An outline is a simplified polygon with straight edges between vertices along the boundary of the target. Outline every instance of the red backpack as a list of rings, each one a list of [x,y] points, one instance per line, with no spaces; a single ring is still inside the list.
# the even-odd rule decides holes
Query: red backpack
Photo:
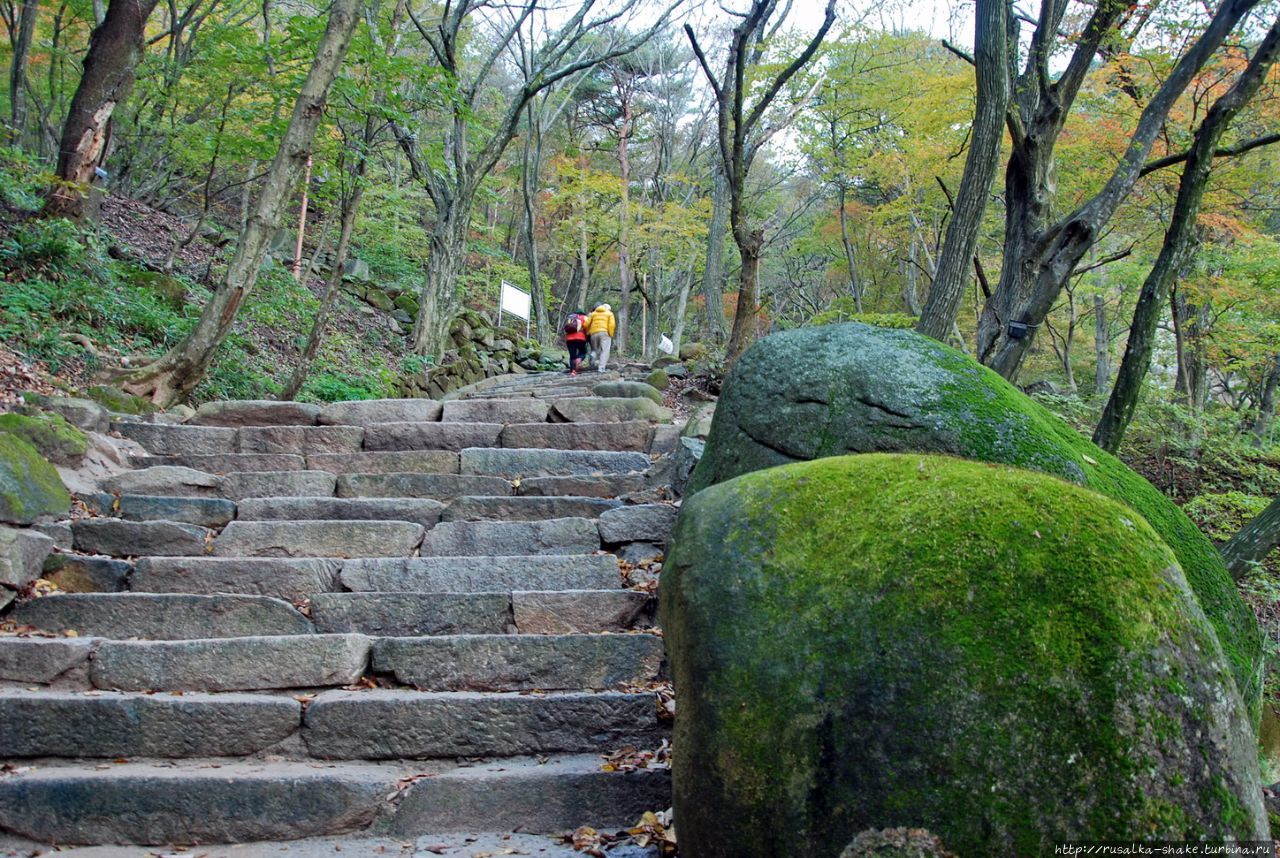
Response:
[[[580,333],[583,329],[583,320],[581,315],[577,314],[571,314],[566,317],[562,330],[567,334],[571,334]]]

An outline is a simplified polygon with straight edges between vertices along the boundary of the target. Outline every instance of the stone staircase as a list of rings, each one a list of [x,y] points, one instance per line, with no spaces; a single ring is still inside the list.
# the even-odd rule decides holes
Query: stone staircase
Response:
[[[666,768],[607,771],[601,756],[625,747],[656,749],[670,736],[660,695],[665,668],[649,590],[625,588],[617,555],[657,556],[676,514],[652,460],[678,443],[674,426],[626,416],[655,413],[652,405],[592,396],[592,386],[610,376],[545,374],[494,379],[451,401],[395,400],[314,405],[266,401],[207,404],[189,423],[118,422],[113,428],[148,451],[82,501],[87,515],[47,530],[62,542],[53,577],[78,589],[18,601],[0,622],[0,831],[46,844],[209,844],[346,836],[411,838],[453,832],[552,833],[587,825],[616,830],[671,804]]]

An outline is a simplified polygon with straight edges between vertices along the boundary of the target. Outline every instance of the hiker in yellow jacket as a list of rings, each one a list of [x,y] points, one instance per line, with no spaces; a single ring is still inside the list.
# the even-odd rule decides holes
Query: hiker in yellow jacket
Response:
[[[609,304],[603,303],[596,307],[587,318],[585,329],[589,337],[593,362],[600,373],[605,372],[611,348],[611,342],[615,331],[616,321]]]

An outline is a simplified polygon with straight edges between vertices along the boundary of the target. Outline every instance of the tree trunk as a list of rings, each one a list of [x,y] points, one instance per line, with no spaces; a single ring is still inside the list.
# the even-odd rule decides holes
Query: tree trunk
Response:
[[[618,137],[618,156],[621,185],[621,200],[619,220],[619,275],[621,296],[613,348],[619,356],[626,355],[629,330],[630,301],[633,284],[630,247],[630,175],[629,142],[632,131],[632,106],[629,96],[622,101],[623,121]]]
[[[355,173],[355,184],[343,205],[339,238],[335,251],[333,263],[318,310],[306,343],[299,357],[298,363],[278,398],[282,400],[294,400],[304,384],[323,336],[333,306],[339,293],[343,278],[343,270],[356,220],[356,216],[364,188],[365,159],[362,155]]]
[[[1195,252],[1194,228],[1218,143],[1233,118],[1257,91],[1280,52],[1280,23],[1279,19],[1271,28],[1240,77],[1225,94],[1214,103],[1197,130],[1182,174],[1169,228],[1166,232],[1158,258],[1145,280],[1136,304],[1128,341],[1115,384],[1093,436],[1094,443],[1111,453],[1116,451],[1133,416],[1150,362],[1161,309],[1172,282],[1186,270]],[[1179,363],[1181,367],[1184,350],[1179,348]]]
[[[10,78],[11,115],[15,144],[20,144],[24,135],[27,119],[26,73],[30,55],[30,49],[36,27],[39,0],[22,0],[13,41],[13,54]]]
[[[1110,380],[1110,366],[1109,333],[1107,324],[1105,303],[1101,295],[1095,293],[1094,297],[1095,371],[1095,394],[1100,396],[1107,391]]]
[[[933,282],[915,330],[944,342],[957,317],[969,278],[983,216],[998,165],[1010,92],[1008,67],[1007,0],[977,0],[974,62],[977,88],[975,116],[965,166]]]
[[[588,235],[585,218],[580,223],[579,247],[578,260],[580,276],[579,287],[573,309],[579,310],[589,312],[588,302],[591,274]]]
[[[545,296],[541,285],[539,253],[537,244],[534,200],[540,171],[542,138],[541,120],[537,118],[531,101],[527,109],[528,129],[524,143],[522,181],[523,220],[524,244],[527,266],[530,278],[530,289],[535,320],[534,325],[538,341],[544,345],[552,344],[551,329]]]
[[[339,72],[359,16],[362,0],[334,0],[313,64],[297,98],[288,128],[264,180],[263,187],[228,268],[193,330],[176,346],[160,358],[125,375],[123,381],[128,391],[149,397],[157,404],[166,406],[195,387],[203,377],[221,344],[231,331],[241,304],[252,290],[274,234],[311,151],[312,140],[324,114],[327,95]]]
[[[686,323],[685,321],[688,299],[692,290],[695,274],[694,270],[690,268],[683,280],[679,293],[672,337],[674,352],[678,356],[683,337]]]
[[[857,276],[855,255],[849,235],[846,206],[846,187],[842,182],[838,189],[839,220],[842,243],[848,270],[851,293],[854,299],[856,312],[860,314],[864,312],[861,287]]]
[[[726,347],[726,368],[732,367],[737,360],[754,341],[757,334],[757,316],[759,308],[759,294],[758,275],[760,252],[764,242],[763,230],[759,229],[749,231],[745,227],[735,230],[735,240],[741,257],[738,298],[730,339]]]
[[[1273,355],[1269,361],[1260,391],[1256,414],[1253,419],[1250,430],[1254,436],[1255,446],[1262,446],[1270,429],[1276,410],[1277,389],[1280,388],[1280,356]]]
[[[454,198],[450,209],[443,212],[432,233],[423,286],[420,296],[420,306],[412,336],[413,352],[421,356],[432,355],[439,362],[448,345],[448,328],[459,307],[454,290],[462,270],[466,255],[467,226],[470,219],[470,202]]]
[[[1257,564],[1261,562],[1280,542],[1280,497],[1270,503],[1265,509],[1252,519],[1234,536],[1221,549],[1222,556],[1233,579],[1239,580]]]
[[[712,196],[712,218],[708,229],[706,257],[703,275],[702,288],[705,303],[704,310],[704,326],[709,337],[717,342],[723,342],[725,337],[723,298],[723,252],[728,223],[729,189],[721,164],[717,164],[714,169]]]
[[[42,212],[42,217],[66,217],[78,220],[84,216],[85,191],[94,177],[95,170],[105,156],[108,142],[110,121],[115,108],[126,99],[134,84],[135,70],[145,50],[144,35],[145,24],[157,0],[112,0],[102,24],[93,31],[80,82],[72,99],[62,133],[56,175],[59,182],[50,193]]]

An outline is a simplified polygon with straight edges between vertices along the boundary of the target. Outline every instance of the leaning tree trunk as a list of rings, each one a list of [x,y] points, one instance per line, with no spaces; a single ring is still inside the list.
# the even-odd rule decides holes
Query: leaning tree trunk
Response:
[[[1004,124],[1010,96],[1008,64],[1007,0],[977,0],[974,61],[977,91],[975,116],[965,167],[930,292],[916,327],[916,331],[945,342],[958,315],[976,248],[983,215],[1000,158],[1000,148],[1005,135]]]
[[[79,219],[84,216],[84,193],[105,153],[109,136],[110,121],[115,108],[126,99],[134,84],[136,67],[145,51],[144,27],[158,0],[112,0],[102,24],[92,32],[80,83],[72,99],[62,133],[56,175],[58,181],[46,201],[41,216]]]
[[[1280,22],[1279,18],[1269,31],[1241,76],[1223,96],[1214,103],[1196,132],[1180,181],[1172,216],[1157,260],[1144,282],[1138,298],[1128,341],[1116,381],[1093,436],[1097,446],[1113,453],[1118,449],[1136,408],[1143,382],[1149,370],[1159,317],[1171,283],[1189,265],[1195,250],[1194,228],[1212,166],[1214,153],[1223,134],[1236,114],[1256,93],[1280,53]]]
[[[738,299],[730,338],[726,348],[726,370],[732,367],[737,360],[756,339],[757,318],[759,307],[759,292],[758,275],[760,255],[764,241],[763,230],[759,229],[749,231],[745,228],[735,229],[735,239],[741,258]]]
[[[1222,547],[1221,552],[1228,569],[1235,580],[1239,580],[1280,544],[1280,497],[1270,503],[1265,509],[1252,519]]]
[[[222,279],[193,330],[179,344],[157,360],[126,374],[122,381],[128,391],[150,397],[156,404],[166,405],[189,392],[201,381],[220,346],[230,333],[240,306],[251,292],[291,194],[311,153],[312,140],[324,114],[328,92],[339,72],[357,22],[363,0],[334,0],[313,64],[299,94],[288,127],[265,178],[255,209],[240,237],[236,251]]]

